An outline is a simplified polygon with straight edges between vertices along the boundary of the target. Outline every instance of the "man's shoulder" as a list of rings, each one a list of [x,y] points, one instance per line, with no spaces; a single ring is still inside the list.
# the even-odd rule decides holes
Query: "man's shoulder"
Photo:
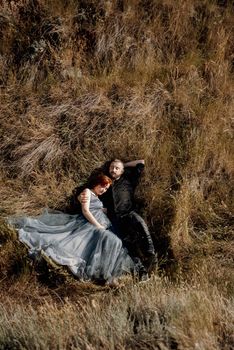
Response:
[[[135,177],[133,172],[131,171],[125,171],[117,181],[116,179],[113,185],[113,188],[116,188],[128,186],[130,185],[131,187],[134,183],[134,179]]]

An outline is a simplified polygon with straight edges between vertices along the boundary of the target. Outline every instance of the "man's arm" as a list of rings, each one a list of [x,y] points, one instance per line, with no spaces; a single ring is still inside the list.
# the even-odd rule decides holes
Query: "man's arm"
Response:
[[[125,163],[124,162],[124,167],[134,167],[139,164],[143,164],[143,165],[145,164],[144,159],[140,160],[136,160]]]
[[[138,185],[139,181],[139,179],[144,169],[144,161],[143,159],[141,160],[137,160],[128,162],[124,164],[124,173],[126,177],[128,177],[132,184],[134,188]]]

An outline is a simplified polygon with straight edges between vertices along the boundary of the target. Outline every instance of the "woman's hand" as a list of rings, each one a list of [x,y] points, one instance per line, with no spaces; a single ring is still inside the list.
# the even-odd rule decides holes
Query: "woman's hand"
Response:
[[[96,226],[100,229],[105,229],[103,230],[107,229],[102,225],[100,224]]]

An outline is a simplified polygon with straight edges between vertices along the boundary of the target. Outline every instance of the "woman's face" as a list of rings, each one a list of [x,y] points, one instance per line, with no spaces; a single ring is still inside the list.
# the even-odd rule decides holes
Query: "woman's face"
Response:
[[[103,185],[99,184],[97,185],[93,188],[93,192],[98,196],[99,196],[106,192],[110,186],[110,184]]]

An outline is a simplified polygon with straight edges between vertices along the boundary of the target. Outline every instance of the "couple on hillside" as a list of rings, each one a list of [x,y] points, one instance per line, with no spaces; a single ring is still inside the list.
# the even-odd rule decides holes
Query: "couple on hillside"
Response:
[[[144,160],[133,161],[125,164],[120,160],[116,159],[109,162],[102,168],[92,174],[85,185],[74,190],[72,205],[66,212],[56,211],[46,211],[40,216],[35,218],[27,217],[10,219],[10,223],[18,228],[19,239],[30,247],[31,254],[36,254],[42,250],[44,254],[59,264],[68,266],[74,275],[83,280],[101,281],[105,283],[114,284],[119,277],[128,272],[136,274],[140,282],[148,279],[148,269],[155,261],[155,253],[152,239],[147,226],[143,219],[134,211],[134,191],[144,166]]]

